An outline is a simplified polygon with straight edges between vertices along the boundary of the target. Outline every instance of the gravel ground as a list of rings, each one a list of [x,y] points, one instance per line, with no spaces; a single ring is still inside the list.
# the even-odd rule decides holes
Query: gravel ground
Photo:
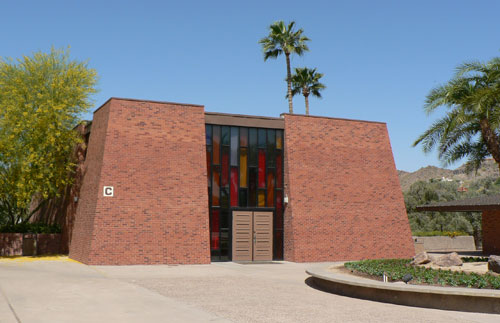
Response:
[[[138,266],[116,267],[94,267],[109,277],[117,279],[141,286],[163,295],[235,322],[500,322],[500,315],[459,312],[410,307],[356,299],[323,292],[310,285],[310,281],[304,271],[310,265],[283,262],[279,264],[255,264],[217,263],[209,265],[187,266]]]

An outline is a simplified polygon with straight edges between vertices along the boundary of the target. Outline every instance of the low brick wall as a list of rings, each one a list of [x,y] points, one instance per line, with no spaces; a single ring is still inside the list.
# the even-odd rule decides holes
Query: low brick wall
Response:
[[[61,247],[61,234],[34,234],[12,233],[0,233],[0,256],[24,256],[39,255],[56,254],[60,253]]]
[[[473,236],[457,236],[455,237],[441,236],[423,237],[413,236],[416,251],[417,249],[424,249],[420,251],[434,252],[471,251],[476,251],[476,248]]]

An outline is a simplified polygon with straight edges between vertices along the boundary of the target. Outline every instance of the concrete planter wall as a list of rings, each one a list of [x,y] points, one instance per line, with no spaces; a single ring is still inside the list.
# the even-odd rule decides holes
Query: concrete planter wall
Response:
[[[12,233],[0,233],[0,256],[26,256],[39,255],[56,254],[60,253],[61,247],[61,234],[34,234]]]
[[[415,250],[417,254],[422,251],[433,252],[472,251],[476,251],[476,247],[472,236],[458,236],[454,237],[442,236],[422,237],[414,236]]]

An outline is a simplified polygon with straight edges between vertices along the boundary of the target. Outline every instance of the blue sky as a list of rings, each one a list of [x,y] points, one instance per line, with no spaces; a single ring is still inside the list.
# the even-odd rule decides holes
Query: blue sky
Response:
[[[303,57],[293,57],[293,67],[317,67],[325,76],[323,80],[327,87],[321,100],[313,98],[309,101],[312,115],[382,121],[387,123],[397,168],[410,171],[429,165],[441,166],[434,153],[426,155],[418,148],[412,148],[411,144],[440,114],[426,116],[421,108],[429,89],[449,80],[458,64],[471,60],[487,60],[500,54],[500,29],[497,24],[500,1],[202,1],[26,1],[3,1],[0,25],[0,56],[16,58],[36,51],[71,46],[71,57],[89,61],[89,65],[98,70],[100,92],[94,97],[96,108],[111,96],[203,104],[207,111],[274,116],[287,111],[284,56],[264,63],[258,40],[266,35],[268,25],[277,20],[295,20],[311,40],[310,51]],[[297,96],[294,100],[295,113],[304,113],[304,98]]]

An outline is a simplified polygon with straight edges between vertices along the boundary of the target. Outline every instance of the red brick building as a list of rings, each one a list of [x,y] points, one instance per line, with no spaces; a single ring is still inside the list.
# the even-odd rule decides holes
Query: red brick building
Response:
[[[112,98],[94,112],[83,168],[83,178],[79,194],[69,250],[69,257],[88,264],[201,264],[224,260],[242,261],[282,259],[296,262],[350,260],[368,258],[408,258],[414,255],[413,243],[385,123],[285,114],[278,118],[206,113],[203,106],[196,105]]]

